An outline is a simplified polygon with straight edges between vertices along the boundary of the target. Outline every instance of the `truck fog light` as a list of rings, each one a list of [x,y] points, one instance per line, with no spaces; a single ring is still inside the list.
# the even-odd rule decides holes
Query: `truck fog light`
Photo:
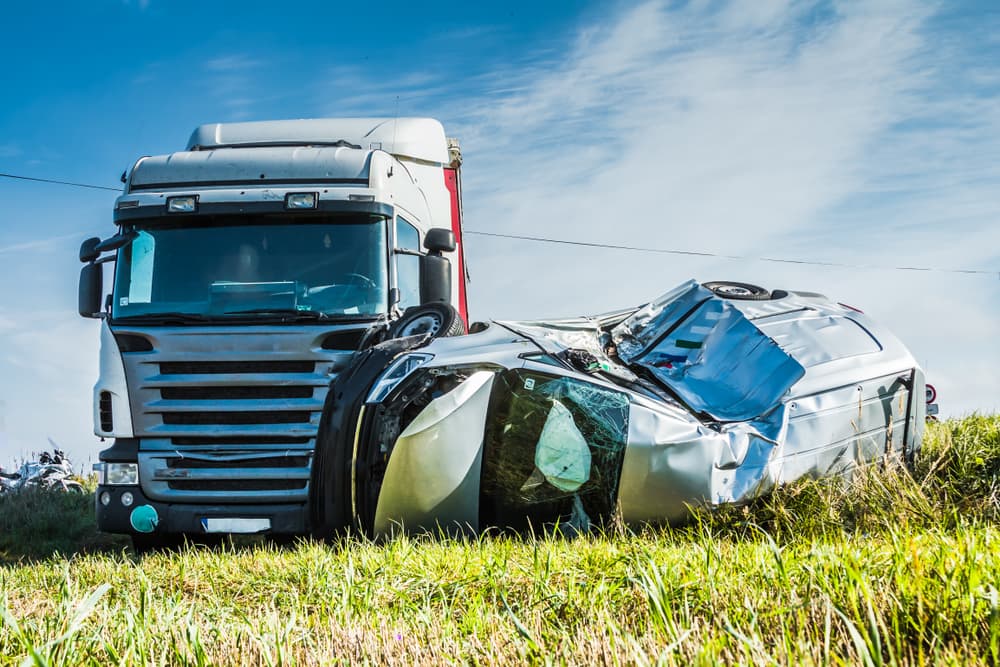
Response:
[[[288,193],[285,198],[285,209],[314,209],[317,205],[317,193],[313,192],[307,193]]]
[[[133,504],[134,500],[133,494],[130,492],[124,492],[121,496],[121,502],[124,507],[129,507]]]
[[[134,485],[138,484],[138,467],[137,463],[105,463],[102,478],[99,483],[110,485]]]
[[[102,505],[106,507],[110,504],[111,500],[111,496],[109,492],[105,491],[101,493],[99,498]]]

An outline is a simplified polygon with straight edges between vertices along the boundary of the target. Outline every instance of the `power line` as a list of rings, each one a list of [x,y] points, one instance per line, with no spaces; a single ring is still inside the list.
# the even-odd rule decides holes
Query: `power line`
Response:
[[[118,188],[65,181],[31,177],[4,173],[0,173],[0,177],[21,180],[38,182],[71,186],[85,188],[121,192],[122,188]]]
[[[648,253],[704,257],[735,260],[744,260],[791,264],[872,270],[888,270],[997,276],[1000,280],[1000,271],[973,269],[957,269],[911,266],[880,266],[768,257],[755,257],[686,250],[654,248],[582,241],[544,237],[508,234],[470,230],[465,230],[464,234],[534,242]],[[0,177],[53,184],[121,192],[119,188],[10,174],[0,173]]]
[[[862,265],[843,263],[767,257],[757,257],[672,249],[653,248],[542,237],[498,233],[469,230],[464,230],[465,234],[526,241],[639,252],[716,258],[738,260],[745,260],[842,268],[930,272],[997,276],[1000,280],[1000,271],[909,266],[890,266]]]

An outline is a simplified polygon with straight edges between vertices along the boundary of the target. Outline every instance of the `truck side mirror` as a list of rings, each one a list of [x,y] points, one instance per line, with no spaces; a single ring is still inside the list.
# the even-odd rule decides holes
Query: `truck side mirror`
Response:
[[[456,248],[456,242],[454,234],[451,230],[443,228],[432,228],[426,233],[424,241],[424,247],[432,253],[453,252]]]
[[[91,237],[82,242],[79,253],[79,258],[81,262],[86,263],[92,262],[98,258],[100,252],[97,248],[101,240],[99,237]]]
[[[85,265],[81,270],[79,283],[78,302],[79,313],[82,317],[91,318],[100,318],[102,310],[101,305],[103,289],[103,265],[91,262]]]
[[[420,279],[419,283],[421,304],[439,302],[450,303],[452,298],[451,269],[451,262],[440,254],[429,253],[420,257]]]

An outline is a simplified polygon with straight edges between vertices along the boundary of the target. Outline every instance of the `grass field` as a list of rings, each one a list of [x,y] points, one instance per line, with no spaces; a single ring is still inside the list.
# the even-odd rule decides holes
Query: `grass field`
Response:
[[[120,540],[97,535],[93,526],[91,500],[68,496],[0,498],[0,664],[175,664],[504,663],[710,664],[720,662],[800,664],[999,664],[1000,655],[1000,416],[974,416],[932,426],[914,473],[893,467],[872,469],[849,484],[809,482],[786,488],[756,505],[702,516],[684,528],[612,533],[575,539],[484,536],[474,541],[403,539],[382,545],[352,541],[328,545],[303,542],[287,549],[261,544],[215,549],[194,548],[135,559]]]

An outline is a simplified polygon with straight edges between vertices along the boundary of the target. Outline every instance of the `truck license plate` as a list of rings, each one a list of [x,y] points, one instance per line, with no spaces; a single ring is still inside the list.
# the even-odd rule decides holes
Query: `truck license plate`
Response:
[[[269,518],[204,517],[200,520],[205,533],[225,533],[248,534],[258,533],[270,530],[271,526],[271,522]]]

